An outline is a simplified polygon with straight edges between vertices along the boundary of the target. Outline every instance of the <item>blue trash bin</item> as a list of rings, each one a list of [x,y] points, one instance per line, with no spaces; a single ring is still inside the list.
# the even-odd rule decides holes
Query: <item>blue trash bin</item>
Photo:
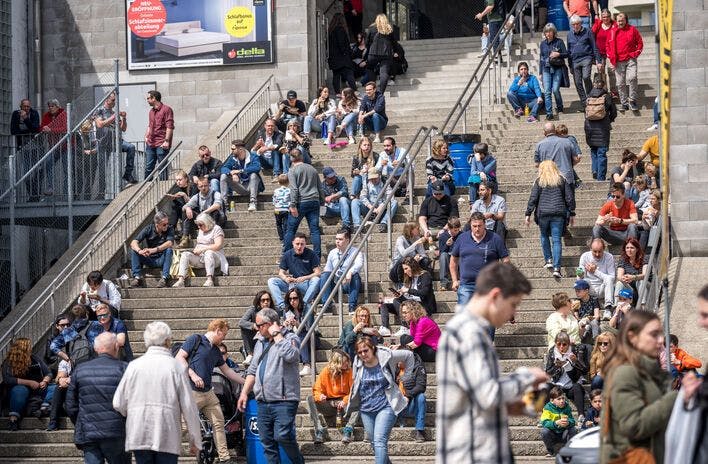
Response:
[[[259,438],[258,425],[258,402],[254,399],[249,399],[247,402],[244,419],[246,454],[247,464],[267,464],[264,452],[264,448]],[[292,462],[282,448],[280,448],[280,458],[281,464],[292,464]]]
[[[468,161],[468,157],[473,151],[474,144],[481,142],[481,138],[480,134],[449,134],[443,137],[448,146],[450,155],[454,163],[454,168],[453,179],[456,187],[467,187],[470,173],[470,166]]]

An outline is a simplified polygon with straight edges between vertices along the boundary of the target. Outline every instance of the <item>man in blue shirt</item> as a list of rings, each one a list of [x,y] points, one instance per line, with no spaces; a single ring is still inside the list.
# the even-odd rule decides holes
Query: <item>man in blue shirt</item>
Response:
[[[544,100],[542,92],[537,77],[529,73],[529,65],[525,62],[520,62],[518,66],[518,73],[511,85],[507,94],[507,99],[513,108],[515,117],[520,117],[524,115],[524,106],[530,105],[530,114],[526,122],[537,122],[539,106]]]
[[[347,183],[343,176],[338,176],[333,168],[326,166],[323,170],[323,175],[324,179],[321,185],[321,189],[324,195],[325,209],[324,217],[341,217],[342,226],[347,229],[352,229],[350,203]]]
[[[602,70],[603,62],[595,43],[594,35],[589,28],[583,26],[581,17],[577,15],[573,15],[570,19],[571,29],[568,34],[567,38],[569,59],[569,64],[572,71],[577,92],[582,104],[583,108],[586,107],[587,95],[592,89],[591,71],[593,63],[597,63],[598,73],[602,76]]]
[[[224,419],[220,404],[211,384],[212,372],[216,366],[229,379],[240,384],[244,384],[244,379],[238,374],[227,366],[220,351],[219,346],[224,340],[229,330],[228,322],[222,319],[214,319],[209,324],[207,331],[204,335],[194,334],[188,337],[175,356],[178,361],[186,367],[192,388],[194,399],[199,410],[205,415],[212,425],[220,463],[235,463],[236,459],[231,459],[228,449],[224,429]]]
[[[283,295],[289,288],[296,287],[304,294],[304,302],[308,305],[312,302],[318,291],[321,271],[319,267],[320,259],[314,251],[306,247],[306,237],[302,232],[296,233],[292,242],[292,248],[283,253],[279,265],[278,277],[269,278],[267,285],[270,292],[273,297],[276,307],[282,311],[284,307]]]
[[[484,214],[476,212],[470,215],[470,232],[461,233],[452,248],[449,269],[452,280],[452,289],[456,291],[458,296],[457,300],[458,304],[464,306],[471,298],[474,293],[476,280],[479,273],[484,267],[497,261],[510,262],[509,253],[502,239],[495,233],[486,229]]]
[[[353,314],[357,305],[358,295],[361,288],[361,279],[359,273],[363,266],[364,260],[363,253],[356,254],[358,249],[354,246],[345,253],[350,241],[350,232],[346,227],[338,231],[335,237],[335,248],[329,253],[325,267],[320,280],[321,286],[325,289],[322,296],[323,304],[329,296],[337,280],[346,269],[349,263],[353,261],[351,268],[346,273],[345,279],[342,283],[342,291],[348,295],[349,315]],[[329,285],[324,285],[333,271],[335,276]]]
[[[231,144],[231,153],[227,159],[221,167],[220,186],[220,192],[223,198],[227,198],[230,189],[236,194],[249,195],[249,203],[248,212],[256,211],[257,194],[265,190],[264,184],[260,175],[261,166],[260,159],[258,155],[249,151],[245,147],[245,143],[241,140],[234,140]]]
[[[131,253],[131,267],[133,278],[131,286],[137,287],[145,285],[142,275],[142,265],[162,268],[161,277],[157,285],[160,289],[166,287],[170,277],[170,269],[172,261],[174,237],[174,230],[170,224],[168,214],[158,210],[153,219],[153,223],[145,227],[130,243]],[[141,248],[141,242],[145,242],[145,247]]]
[[[381,143],[380,135],[381,131],[387,127],[388,119],[385,110],[385,97],[377,88],[375,82],[368,82],[365,86],[365,95],[362,99],[360,105],[358,119],[358,124],[375,133],[374,143]]]
[[[79,333],[85,329],[85,336],[91,346],[93,346],[94,341],[97,336],[105,331],[103,327],[98,321],[90,321],[88,318],[88,310],[86,305],[78,304],[72,307],[70,313],[73,320],[70,326],[66,328],[53,339],[50,344],[50,351],[65,361],[74,361],[70,359],[70,343],[79,338]],[[63,349],[67,346],[67,350]]]

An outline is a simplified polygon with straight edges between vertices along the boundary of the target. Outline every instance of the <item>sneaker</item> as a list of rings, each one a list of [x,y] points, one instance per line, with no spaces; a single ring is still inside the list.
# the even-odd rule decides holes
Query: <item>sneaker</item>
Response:
[[[13,420],[15,421],[10,420],[8,424],[8,430],[11,431],[18,431],[19,429],[19,420]]]
[[[564,108],[562,107],[558,107],[560,108],[556,108],[556,113],[560,114],[564,113]]]
[[[346,426],[343,428],[342,435],[342,443],[349,443],[352,441],[353,437],[353,430],[350,426]]]
[[[343,126],[341,125],[337,125],[335,129],[334,136],[335,139],[339,137],[343,129]]]
[[[611,319],[612,315],[612,311],[610,309],[606,309],[603,311],[603,315],[602,320],[604,321],[608,321]]]
[[[47,426],[46,431],[54,431],[58,430],[58,425],[57,421],[53,420],[50,420]]]
[[[250,353],[249,356],[248,354],[243,362],[244,367],[245,366],[249,366],[252,361],[253,357]]]
[[[621,111],[619,112],[624,112],[630,109],[630,106],[627,104],[622,104],[619,109]]]
[[[122,177],[125,182],[126,182],[127,185],[133,185],[138,183],[136,179],[131,175],[125,175]]]
[[[634,101],[630,101],[629,107],[631,110],[632,111],[639,111],[640,108],[639,108],[638,104]]]
[[[257,211],[256,210],[256,203],[254,202],[250,202],[248,207],[248,211],[251,212]]]
[[[377,225],[379,233],[380,232],[383,233],[387,232],[387,226],[385,223],[381,223]]]
[[[575,186],[576,190],[580,189],[582,185],[583,181],[581,179],[577,179],[575,183]]]
[[[203,287],[213,287],[214,285],[213,278],[208,276],[203,285]]]
[[[544,268],[548,270],[552,270],[553,269],[553,265],[551,261],[549,261],[545,263]]]
[[[271,182],[271,183],[276,184],[278,183],[278,175],[273,175]]]
[[[408,335],[410,334],[409,329],[405,328],[406,327],[401,326],[396,332],[391,335],[394,337],[400,337],[403,335]]]
[[[332,143],[331,142],[330,139],[326,138],[323,138],[322,141],[323,141],[323,145],[327,145]]]
[[[376,134],[374,139],[373,142],[374,143],[381,143],[380,135],[378,134]]]
[[[372,221],[366,221],[364,225],[364,227],[369,227],[375,223]]]
[[[415,438],[415,442],[420,443],[422,443],[426,441],[424,431],[420,430],[416,430]]]
[[[545,456],[547,458],[552,458],[555,456],[551,453],[546,453]]]
[[[364,443],[371,443],[371,438],[365,430],[365,432],[363,440]]]
[[[380,336],[385,337],[387,337],[391,336],[391,331],[387,328],[383,326],[380,326],[378,331]]]
[[[161,277],[158,282],[157,285],[158,288],[166,288],[168,283],[166,278],[165,277]]]
[[[351,137],[348,137],[348,144],[356,144],[355,138],[353,136],[349,136]]]
[[[138,276],[139,277],[135,277],[131,280],[130,285],[132,287],[142,287],[144,286],[144,282],[142,278]]]
[[[554,117],[552,113],[549,113],[548,115],[547,113],[545,119],[551,121],[549,120],[554,120]]]
[[[321,429],[315,430],[313,443],[317,444],[321,444],[324,443],[324,431]],[[302,373],[302,371],[300,375],[304,375]]]
[[[645,130],[647,131],[656,131],[658,128],[658,124],[654,124],[652,125]]]
[[[191,246],[191,240],[188,235],[184,235],[177,246],[177,248],[190,248]]]
[[[524,110],[520,108],[514,112],[514,116],[518,118],[524,114]]]
[[[537,122],[537,118],[535,116],[531,115],[527,118],[527,122],[529,123],[533,123]]]
[[[580,426],[584,425],[585,419],[584,415],[581,414],[581,416],[580,414],[576,423]]]
[[[172,286],[174,288],[178,288],[185,287],[185,282],[183,278],[179,278]]]
[[[562,277],[561,272],[559,268],[554,268],[553,273],[553,277],[556,278],[560,279]]]
[[[306,365],[300,370],[299,375],[302,376],[306,376],[311,375],[312,371],[310,366]]]

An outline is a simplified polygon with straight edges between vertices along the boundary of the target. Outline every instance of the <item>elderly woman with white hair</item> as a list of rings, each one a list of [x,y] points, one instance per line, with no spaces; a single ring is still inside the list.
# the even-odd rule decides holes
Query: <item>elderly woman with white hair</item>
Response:
[[[194,455],[201,446],[201,437],[198,410],[194,401],[185,367],[171,355],[172,336],[170,327],[162,321],[156,321],[147,325],[143,335],[147,350],[145,354],[129,364],[113,398],[113,407],[126,418],[126,428],[125,449],[134,453],[137,464],[158,462],[177,463],[181,450],[181,420],[182,416],[187,425],[190,449]]]
[[[210,215],[205,213],[200,213],[196,218],[195,223],[199,229],[198,235],[195,248],[191,251],[185,251],[180,256],[178,280],[172,287],[184,287],[187,274],[189,267],[201,268],[205,268],[207,278],[203,285],[205,287],[210,287],[214,286],[213,275],[218,261],[221,271],[223,275],[228,275],[229,266],[223,250],[224,244],[224,232],[222,228],[216,224]]]

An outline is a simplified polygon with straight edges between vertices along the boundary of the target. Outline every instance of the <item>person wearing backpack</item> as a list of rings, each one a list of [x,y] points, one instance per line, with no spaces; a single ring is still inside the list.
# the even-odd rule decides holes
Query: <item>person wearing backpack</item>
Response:
[[[596,74],[593,83],[593,89],[589,92],[586,106],[584,127],[587,143],[591,151],[591,166],[593,179],[602,181],[606,180],[607,166],[607,153],[610,142],[611,124],[616,119],[617,109],[610,95],[607,91],[601,74]]]
[[[50,350],[61,359],[70,362],[73,367],[91,359],[95,356],[93,349],[93,344],[96,337],[105,331],[103,327],[98,321],[90,321],[88,318],[88,311],[85,305],[76,305],[71,309],[69,317],[72,321],[70,326],[66,328],[54,338],[50,344]]]

